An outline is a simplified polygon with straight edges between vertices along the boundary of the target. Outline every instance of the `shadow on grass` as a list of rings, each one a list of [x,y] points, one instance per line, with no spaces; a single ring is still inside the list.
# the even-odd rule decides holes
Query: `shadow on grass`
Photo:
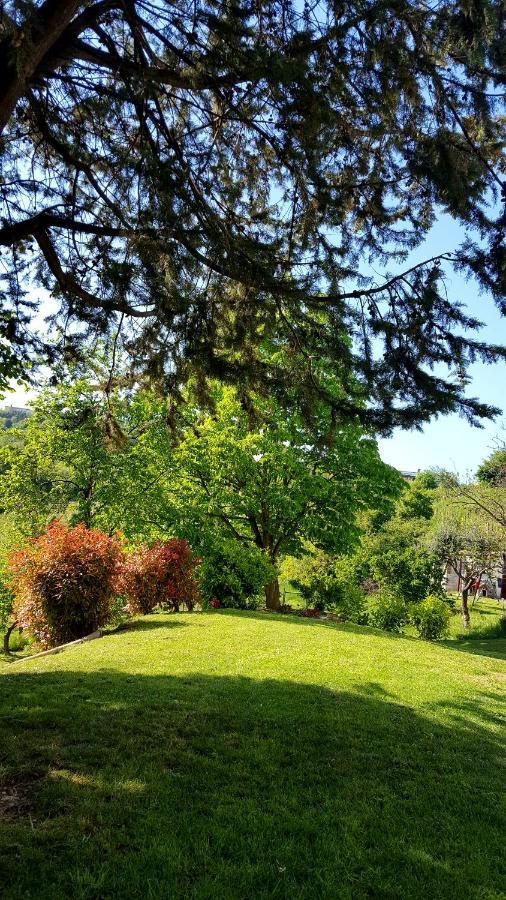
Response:
[[[358,686],[355,694],[291,682],[189,674],[183,677],[133,675],[114,671],[29,673],[16,671],[1,678],[0,789],[0,877],[4,897],[234,898],[493,897],[501,895],[504,823],[500,814],[502,752],[484,702],[452,707],[449,725],[391,701],[375,683]]]
[[[123,632],[132,632],[149,631],[157,629],[169,629],[181,627],[185,627],[188,623],[179,621],[167,621],[166,615],[162,620],[154,614],[151,616],[147,616],[142,618],[125,621],[113,629],[109,632],[105,632],[105,636],[116,633]]]
[[[506,638],[500,638],[496,637],[487,639],[483,639],[477,637],[469,639],[457,639],[438,642],[438,646],[453,650],[502,660],[506,660]]]

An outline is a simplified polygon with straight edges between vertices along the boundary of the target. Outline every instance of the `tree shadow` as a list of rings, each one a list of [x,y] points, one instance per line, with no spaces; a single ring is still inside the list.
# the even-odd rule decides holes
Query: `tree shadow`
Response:
[[[2,676],[0,755],[5,815],[0,830],[0,876],[7,897],[138,898],[264,898],[459,897],[500,896],[504,829],[498,801],[503,753],[491,721],[480,716],[484,707],[453,709],[450,724],[440,723],[435,709],[423,716],[393,701],[376,683],[358,686],[358,693],[339,692],[296,682],[187,674],[183,677],[134,675],[115,671],[24,673],[18,669]]]
[[[157,619],[156,614],[152,616],[128,620],[120,624],[109,632],[106,632],[104,636],[110,634],[126,632],[132,632],[149,631],[157,629],[169,629],[181,627],[185,627],[188,623],[179,621],[168,621],[165,615],[163,619]]]
[[[455,640],[449,641],[447,640],[438,642],[438,646],[457,651],[480,656],[484,656],[501,660],[506,660],[506,638],[494,638],[482,639],[474,638],[467,640]]]

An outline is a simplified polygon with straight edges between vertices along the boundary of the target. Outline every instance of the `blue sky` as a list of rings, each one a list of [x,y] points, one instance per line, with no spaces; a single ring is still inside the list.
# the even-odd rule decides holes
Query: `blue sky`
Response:
[[[494,439],[501,433],[502,425],[506,425],[506,363],[491,365],[476,363],[468,370],[472,380],[467,389],[467,394],[505,411],[504,415],[493,421],[485,422],[482,429],[474,428],[457,415],[440,417],[426,425],[422,431],[396,431],[392,437],[379,442],[381,455],[384,460],[402,470],[415,470],[434,467],[441,467],[461,474],[474,473],[478,465],[494,449]],[[499,344],[506,344],[506,319],[500,315],[491,298],[479,293],[476,283],[452,274],[447,283],[449,297],[463,301],[470,313],[484,323],[484,328],[478,333],[480,339]],[[449,217],[443,216],[433,228],[425,243],[416,251],[416,258],[421,259],[443,251],[454,249],[462,240],[462,231]]]

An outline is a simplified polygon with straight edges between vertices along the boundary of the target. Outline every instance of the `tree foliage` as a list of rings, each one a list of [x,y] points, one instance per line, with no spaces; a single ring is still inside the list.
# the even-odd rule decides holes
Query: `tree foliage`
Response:
[[[22,548],[11,553],[9,558],[10,584],[15,597],[14,616],[20,626],[26,629],[44,646],[53,646],[88,635],[109,621],[115,592],[114,583],[121,554],[121,547],[117,539],[94,529],[87,529],[82,523],[70,529],[55,520],[40,537],[26,542]]]
[[[504,309],[505,280],[503,151],[504,15],[502,0],[448,0],[432,5],[411,0],[298,3],[293,0],[269,0],[255,6],[242,0],[130,0],[4,0],[0,33],[1,225],[4,292],[0,318],[0,377],[18,373],[32,350],[43,344],[50,360],[58,350],[75,355],[85,334],[108,333],[122,326],[134,366],[176,391],[191,371],[229,379],[310,405],[312,397],[325,397],[336,412],[387,431],[395,424],[411,426],[438,412],[457,410],[472,419],[491,413],[488,407],[464,395],[465,369],[474,358],[497,359],[504,351],[464,334],[478,325],[444,289],[444,275],[453,267],[475,276]],[[444,247],[431,259],[412,265],[406,255],[421,243],[441,210],[473,233],[456,251]],[[52,292],[61,329],[58,347],[31,333],[30,322],[41,287]],[[331,362],[343,382],[340,397],[328,391],[321,358]],[[458,373],[457,379],[445,379],[432,368],[441,363]]]
[[[506,488],[506,447],[502,447],[497,449],[485,460],[481,464],[478,468],[476,473],[478,481],[488,486]]]
[[[214,413],[206,413],[193,406],[187,412],[184,429],[177,446],[171,452],[167,491],[181,511],[181,519],[237,540],[241,545],[258,547],[275,566],[282,554],[301,554],[304,539],[335,553],[345,551],[357,541],[359,533],[357,514],[365,508],[388,506],[400,488],[397,473],[380,461],[376,443],[354,426],[339,427],[328,439],[329,413],[323,405],[320,410],[318,428],[309,431],[299,417],[281,410],[275,403],[258,400],[254,420],[251,410],[245,410],[233,388],[216,388]]]
[[[115,489],[114,474],[124,437],[117,422],[121,414],[118,408],[112,417],[110,403],[89,380],[65,381],[53,388],[48,388],[38,395],[33,414],[18,428],[12,428],[0,449],[0,505],[15,513],[18,520],[30,524],[32,530],[43,527],[52,518],[64,516],[71,523],[83,522],[87,525],[108,525],[107,512]]]
[[[435,483],[426,473],[419,473],[413,482],[407,485],[398,501],[393,514],[376,529],[373,518],[372,527],[367,528],[354,561],[355,578],[360,581],[370,580],[389,592],[396,594],[408,602],[418,602],[432,592],[441,592],[442,566],[439,558],[427,544],[426,537],[431,525],[436,494],[434,487],[425,487]]]
[[[181,603],[191,610],[200,596],[195,575],[199,560],[195,558],[186,540],[172,539],[164,542],[158,541],[151,546],[140,545],[127,554],[121,564],[116,582],[116,588],[125,597],[130,615],[151,613],[158,605],[178,611]]]

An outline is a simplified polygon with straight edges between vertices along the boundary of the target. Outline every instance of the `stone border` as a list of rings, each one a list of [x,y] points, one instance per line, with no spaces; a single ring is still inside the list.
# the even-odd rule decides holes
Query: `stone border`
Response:
[[[11,664],[14,664],[55,654],[65,651],[67,649],[85,642],[103,637],[103,633],[100,629],[84,637],[50,649],[28,656],[18,658],[11,661]]]

